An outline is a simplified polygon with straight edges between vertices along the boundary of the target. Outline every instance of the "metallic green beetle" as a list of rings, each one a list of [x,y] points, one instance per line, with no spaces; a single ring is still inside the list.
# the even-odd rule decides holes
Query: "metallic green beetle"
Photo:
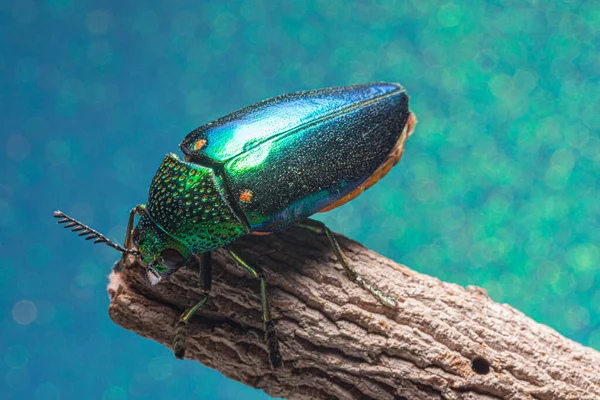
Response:
[[[125,254],[139,255],[146,266],[149,280],[153,285],[185,266],[200,269],[203,294],[198,303],[183,313],[178,323],[173,346],[177,358],[184,357],[187,322],[207,300],[211,285],[210,251],[224,246],[238,264],[260,280],[265,335],[272,365],[277,368],[282,362],[269,305],[264,274],[259,267],[249,264],[229,243],[246,234],[266,234],[295,225],[326,235],[334,252],[350,278],[377,297],[385,305],[393,308],[397,302],[358,274],[348,262],[332,232],[321,223],[307,218],[313,214],[333,209],[353,199],[384,176],[400,159],[406,139],[410,136],[417,121],[408,108],[408,97],[402,86],[392,83],[373,83],[360,85],[313,90],[275,97],[247,107],[194,130],[185,137],[179,147],[185,156],[182,161],[173,153],[165,157],[150,186],[147,204],[134,207],[130,214],[124,248],[112,242],[96,231],[58,211],[54,214],[65,226],[98,243],[105,243]],[[135,215],[141,216],[137,225],[133,228]]]

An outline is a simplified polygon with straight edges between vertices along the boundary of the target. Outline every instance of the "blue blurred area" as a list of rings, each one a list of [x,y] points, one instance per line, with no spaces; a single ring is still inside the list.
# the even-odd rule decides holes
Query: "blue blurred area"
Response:
[[[0,2],[0,103],[2,111],[0,206],[0,333],[0,384],[3,399],[73,399],[266,398],[265,394],[245,387],[195,363],[175,361],[168,349],[115,326],[107,317],[106,277],[118,254],[108,247],[87,244],[57,227],[50,213],[59,208],[121,242],[129,208],[146,200],[148,185],[164,154],[175,150],[188,131],[245,105],[285,92],[374,81],[399,81],[409,90],[413,109],[420,121],[400,164],[376,186],[346,206],[321,216],[331,227],[408,266],[447,281],[483,286],[495,300],[508,303],[578,342],[600,349],[600,220],[600,139],[599,72],[600,5],[599,1],[359,1],[326,0],[305,2],[238,1],[104,2],[63,0],[7,0]]]

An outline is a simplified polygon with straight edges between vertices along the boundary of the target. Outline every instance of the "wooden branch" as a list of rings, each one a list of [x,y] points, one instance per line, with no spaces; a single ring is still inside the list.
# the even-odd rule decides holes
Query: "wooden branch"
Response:
[[[250,260],[264,268],[284,364],[283,368],[273,371],[269,365],[261,320],[259,286],[246,272],[237,267],[223,249],[213,253],[214,281],[211,297],[205,307],[192,319],[187,340],[187,356],[236,380],[263,390],[272,396],[299,399],[573,399],[600,399],[600,353],[565,338],[553,330],[537,323],[507,305],[493,303],[482,289],[444,283],[401,266],[339,235],[340,243],[358,271],[399,300],[398,310],[382,307],[373,296],[347,279],[324,238],[296,227],[268,236],[243,238],[235,244]],[[196,302],[200,295],[198,288],[199,276],[196,271],[180,270],[167,281],[152,287],[146,282],[143,268],[131,258],[132,264],[111,275],[109,315],[114,322],[141,335],[171,347],[175,324],[181,312]]]

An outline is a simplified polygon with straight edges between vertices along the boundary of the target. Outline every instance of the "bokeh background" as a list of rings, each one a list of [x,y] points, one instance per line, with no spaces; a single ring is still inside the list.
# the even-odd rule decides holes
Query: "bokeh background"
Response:
[[[146,200],[148,186],[164,154],[178,149],[179,141],[192,129],[246,105],[278,94],[314,88],[377,81],[400,81],[410,93],[412,106],[420,121],[400,164],[380,183],[348,205],[320,217],[336,230],[414,269],[458,284],[482,286],[496,301],[505,302],[577,341],[600,350],[600,189],[599,88],[600,2],[587,0],[539,1],[316,1],[145,1],[5,0],[0,2],[0,99],[1,111],[0,172],[0,389],[2,399],[258,399],[267,397],[196,363],[175,361],[169,350],[113,325],[107,315],[106,276],[118,254],[108,247],[90,245],[58,227],[50,213],[59,208],[122,242],[128,209]]]

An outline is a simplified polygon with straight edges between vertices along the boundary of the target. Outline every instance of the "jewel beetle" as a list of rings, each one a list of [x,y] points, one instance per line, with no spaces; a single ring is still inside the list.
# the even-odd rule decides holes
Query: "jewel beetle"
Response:
[[[146,268],[149,282],[154,285],[183,267],[199,268],[202,297],[195,305],[183,312],[177,324],[173,347],[176,357],[183,358],[185,351],[185,338],[188,320],[207,302],[211,286],[210,252],[224,246],[236,263],[260,281],[262,312],[267,345],[272,366],[277,368],[282,362],[269,304],[265,277],[260,267],[247,262],[231,244],[236,239],[247,234],[264,235],[295,225],[324,235],[349,278],[370,292],[384,305],[394,308],[396,301],[356,272],[345,256],[334,235],[323,223],[307,218],[316,213],[329,211],[351,200],[381,179],[401,158],[406,140],[412,133],[417,120],[409,108],[409,98],[404,88],[397,83],[370,83],[358,85],[311,90],[279,96],[246,107],[190,132],[180,144],[183,160],[171,152],[164,158],[150,185],[147,204],[134,207],[130,212],[124,246],[111,241],[98,232],[59,211],[54,213],[61,223],[96,243],[104,243],[126,254],[138,255]],[[136,214],[141,218],[134,228]]]

